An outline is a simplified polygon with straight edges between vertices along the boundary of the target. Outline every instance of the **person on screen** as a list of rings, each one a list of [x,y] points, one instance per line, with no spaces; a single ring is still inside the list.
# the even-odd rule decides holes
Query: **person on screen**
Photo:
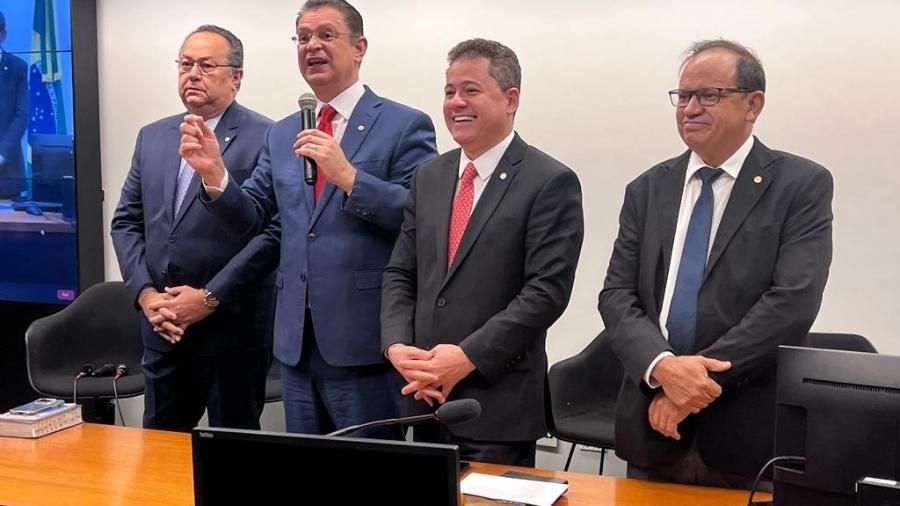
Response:
[[[382,343],[389,360],[407,381],[403,389],[411,415],[452,399],[471,398],[482,404],[481,418],[458,426],[425,425],[414,428],[415,440],[459,445],[462,459],[534,467],[535,441],[547,433],[544,417],[544,385],[547,367],[545,347],[546,331],[568,305],[583,238],[583,214],[579,179],[573,171],[526,142],[514,131],[514,119],[520,103],[521,71],[515,52],[498,42],[474,38],[457,44],[449,53],[443,107],[446,126],[459,147],[419,168],[413,183],[400,236],[385,271],[382,310]]]
[[[207,411],[210,426],[258,429],[271,353],[272,284],[265,281],[275,265],[268,261],[245,262],[273,239],[265,233],[246,243],[216,225],[196,196],[201,180],[189,163],[177,155],[181,136],[179,128],[184,112],[147,125],[139,132],[132,162],[111,225],[111,234],[124,281],[142,312],[143,368],[146,383],[144,427],[190,431]],[[264,136],[272,121],[235,102],[243,75],[243,45],[232,32],[214,25],[202,25],[185,38],[177,58],[178,90],[188,113],[202,117],[221,144],[221,155],[233,168],[230,176],[237,181],[245,180],[263,154]]]
[[[5,15],[0,11],[0,198],[18,199],[25,188],[25,163],[21,143],[28,121],[28,94],[27,90],[28,78],[27,64],[20,58],[3,49],[7,36]]]
[[[299,112],[276,123],[268,134],[264,157],[242,190],[225,169],[236,167],[219,156],[219,143],[204,120],[195,115],[185,117],[181,154],[204,176],[202,200],[221,226],[237,235],[253,234],[272,216],[280,216],[280,262],[276,278],[277,296],[274,354],[280,364],[287,431],[318,434],[398,414],[401,380],[381,354],[379,327],[382,274],[399,230],[409,182],[416,167],[436,154],[434,127],[427,114],[379,96],[360,82],[359,71],[368,46],[360,13],[344,0],[308,0],[297,15],[295,38],[300,73],[315,93],[318,128],[302,130]],[[317,185],[306,184],[299,157],[313,158],[318,166]],[[366,429],[357,435],[385,438],[402,438],[399,426]],[[279,258],[279,248],[272,248],[268,256]]]
[[[743,45],[727,40],[706,40],[690,46],[682,63],[678,89],[669,91],[680,136],[689,149],[681,155],[650,168],[627,186],[620,216],[620,225],[598,306],[615,352],[627,372],[617,405],[616,454],[628,462],[628,477],[747,489],[763,464],[772,456],[774,421],[774,369],[778,345],[801,343],[819,310],[832,256],[832,178],[828,170],[808,159],[768,148],[751,133],[765,103],[765,75],[759,59]]]

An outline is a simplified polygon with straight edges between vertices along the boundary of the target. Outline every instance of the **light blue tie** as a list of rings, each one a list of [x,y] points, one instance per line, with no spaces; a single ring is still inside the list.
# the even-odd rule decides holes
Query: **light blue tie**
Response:
[[[686,235],[675,285],[666,324],[669,342],[677,354],[692,354],[695,350],[698,297],[706,266],[713,214],[714,200],[711,183],[724,171],[705,166],[697,171],[702,183],[700,195],[693,208]]]
[[[195,172],[192,166],[188,163],[185,160],[180,167],[177,181],[176,190],[175,206],[174,210],[176,216],[178,213],[183,203],[191,181]]]

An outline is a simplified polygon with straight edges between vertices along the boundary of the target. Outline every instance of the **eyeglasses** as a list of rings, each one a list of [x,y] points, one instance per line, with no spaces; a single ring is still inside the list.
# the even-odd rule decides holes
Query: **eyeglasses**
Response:
[[[309,44],[314,36],[324,43],[328,43],[332,42],[344,34],[328,29],[324,29],[317,32],[303,32],[291,37],[291,39],[296,45],[303,46]]]
[[[728,93],[749,93],[756,90],[744,88],[729,88],[707,87],[694,90],[680,89],[672,90],[668,92],[672,105],[676,107],[686,107],[689,103],[692,97],[696,97],[699,104],[703,106],[712,106],[718,104],[723,94]]]
[[[218,64],[206,61],[180,60],[176,59],[177,67],[180,73],[190,73],[196,65],[199,69],[202,75],[207,75],[211,74],[221,67],[241,68],[239,66],[230,64]]]

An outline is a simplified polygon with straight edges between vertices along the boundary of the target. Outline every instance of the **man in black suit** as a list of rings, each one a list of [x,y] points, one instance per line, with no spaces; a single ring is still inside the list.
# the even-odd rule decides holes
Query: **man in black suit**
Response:
[[[0,49],[0,121],[0,197],[17,198],[25,187],[25,164],[21,145],[22,137],[26,131],[28,120],[27,64],[19,57]],[[5,17],[0,11],[0,46],[5,43],[7,34]]]
[[[701,41],[690,48],[682,65],[679,88],[670,92],[680,135],[691,150],[648,170],[628,185],[620,218],[620,227],[598,306],[626,375],[617,406],[616,453],[628,462],[629,477],[740,488],[745,488],[772,452],[774,423],[774,368],[778,344],[800,344],[816,317],[827,278],[832,248],[832,179],[828,170],[804,158],[769,149],[751,134],[764,105],[765,75],[755,54],[734,41]]]
[[[222,228],[198,198],[201,177],[178,154],[181,137],[179,129],[184,112],[149,124],[140,130],[131,166],[110,228],[123,279],[144,316],[141,320],[144,349],[142,364],[146,379],[144,427],[188,431],[197,424],[206,408],[211,426],[257,429],[264,404],[266,374],[270,363],[274,291],[271,281],[265,281],[276,261],[255,254],[277,243],[277,230],[257,235],[247,244]],[[213,25],[203,25],[189,35],[182,45],[177,62],[180,95],[188,112],[202,116],[215,132],[223,158],[232,168],[230,176],[239,182],[249,177],[262,154],[270,120],[238,104],[235,100],[243,74],[243,46],[232,32]]]
[[[569,300],[583,237],[583,218],[579,179],[570,169],[522,140],[513,130],[515,114],[519,104],[520,68],[514,51],[496,42],[477,39],[462,42],[449,52],[443,109],[446,125],[460,147],[421,166],[414,177],[401,232],[384,276],[382,310],[382,343],[389,360],[408,382],[401,392],[420,401],[406,397],[408,411],[424,411],[428,406],[458,398],[474,398],[482,404],[482,415],[477,421],[448,429],[437,425],[415,428],[416,440],[458,444],[464,459],[534,466],[536,439],[544,435],[544,385],[547,363],[545,348],[546,329],[559,317]]]

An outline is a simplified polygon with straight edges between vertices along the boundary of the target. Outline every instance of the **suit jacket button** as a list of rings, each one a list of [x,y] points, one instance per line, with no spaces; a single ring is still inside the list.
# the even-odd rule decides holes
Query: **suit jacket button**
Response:
[[[306,282],[307,278],[307,275],[305,273],[301,273],[300,275],[300,279],[302,282]]]
[[[161,275],[165,278],[167,278],[168,274],[166,270],[162,270],[164,271],[161,271]]]
[[[437,306],[442,308],[446,306],[446,299],[443,297],[441,297],[437,299]]]
[[[176,241],[176,237],[174,235],[170,235],[168,238],[168,242],[170,243],[174,243]]]
[[[316,239],[316,234],[311,232],[307,235],[307,239],[310,241],[312,241]]]

